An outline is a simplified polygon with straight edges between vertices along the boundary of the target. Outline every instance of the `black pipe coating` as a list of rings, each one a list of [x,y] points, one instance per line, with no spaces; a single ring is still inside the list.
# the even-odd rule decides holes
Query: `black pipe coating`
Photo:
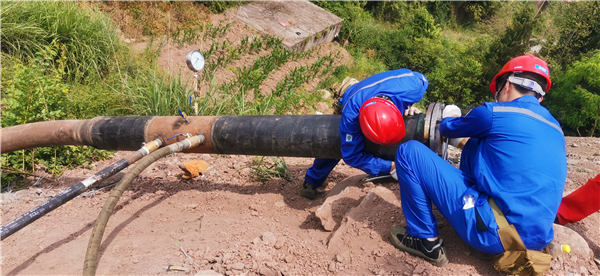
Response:
[[[215,151],[224,154],[306,157],[337,159],[342,159],[340,148],[341,140],[339,131],[340,115],[323,115],[317,116],[308,115],[304,116],[222,116],[216,119],[211,129],[211,140]],[[406,135],[400,142],[394,145],[386,146],[379,145],[369,141],[365,142],[365,152],[389,160],[393,160],[398,146],[402,143],[412,139],[425,142],[423,136],[423,122],[425,118],[424,114],[405,117]]]
[[[92,142],[92,146],[100,149],[111,150],[138,150],[145,141],[145,132],[147,123],[154,117],[148,116],[124,116],[122,117],[102,117],[89,129]]]

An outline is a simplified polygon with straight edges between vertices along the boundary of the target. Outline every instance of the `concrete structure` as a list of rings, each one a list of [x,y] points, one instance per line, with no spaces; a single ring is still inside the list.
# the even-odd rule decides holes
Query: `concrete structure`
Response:
[[[236,18],[249,26],[269,35],[283,39],[282,45],[288,49],[298,52],[304,52],[322,43],[331,42],[338,34],[341,29],[343,20],[323,9],[307,1],[255,1],[242,6],[230,9],[225,12],[230,16]]]

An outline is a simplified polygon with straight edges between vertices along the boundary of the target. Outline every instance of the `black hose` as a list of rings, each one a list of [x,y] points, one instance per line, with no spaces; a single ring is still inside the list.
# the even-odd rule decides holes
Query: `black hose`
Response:
[[[173,153],[180,152],[186,149],[195,147],[204,142],[204,135],[198,135],[186,139],[182,141],[157,150],[139,161],[123,178],[112,190],[103,207],[97,219],[91,235],[84,261],[83,275],[95,275],[97,267],[97,263],[98,253],[106,225],[116,205],[123,193],[138,175],[146,168],[154,162],[167,155]]]
[[[50,212],[84,192],[90,186],[109,177],[126,168],[131,164],[157,149],[162,145],[162,139],[156,139],[143,147],[134,153],[112,164],[94,175],[63,191],[56,196],[31,210],[5,225],[0,228],[0,240],[3,240],[46,214]]]

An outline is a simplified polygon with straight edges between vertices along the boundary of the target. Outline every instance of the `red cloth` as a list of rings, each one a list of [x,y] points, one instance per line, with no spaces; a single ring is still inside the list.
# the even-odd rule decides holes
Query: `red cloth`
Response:
[[[560,225],[565,225],[569,223],[575,223],[592,214],[600,210],[600,174],[595,177],[596,178],[591,179],[583,186],[563,198],[559,207],[557,217]]]

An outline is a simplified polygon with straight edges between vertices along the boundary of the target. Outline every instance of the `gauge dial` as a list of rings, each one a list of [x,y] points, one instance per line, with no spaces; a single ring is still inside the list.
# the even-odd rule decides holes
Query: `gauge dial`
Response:
[[[186,62],[188,66],[191,70],[195,72],[203,70],[205,63],[204,57],[203,56],[201,52],[197,50],[194,50],[189,52],[186,56]]]

